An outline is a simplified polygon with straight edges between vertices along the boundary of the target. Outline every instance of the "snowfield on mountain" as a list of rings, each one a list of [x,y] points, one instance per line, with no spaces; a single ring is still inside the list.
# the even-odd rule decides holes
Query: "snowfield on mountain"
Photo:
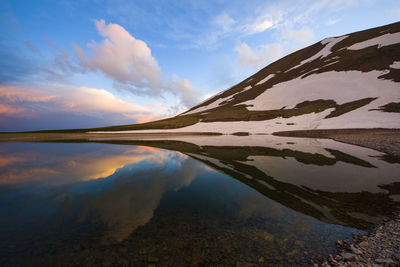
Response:
[[[166,132],[214,132],[226,134],[241,132],[256,134],[267,134],[280,131],[323,129],[369,128],[400,128],[400,22],[341,36],[328,38],[293,53],[269,65],[252,76],[181,114],[172,118],[143,124],[98,128],[98,132],[125,132],[143,133]]]

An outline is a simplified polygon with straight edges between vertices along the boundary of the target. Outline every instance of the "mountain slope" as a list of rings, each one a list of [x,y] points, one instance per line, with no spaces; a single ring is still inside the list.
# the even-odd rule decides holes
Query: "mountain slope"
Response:
[[[318,129],[363,128],[400,128],[400,22],[338,37],[327,38],[315,44],[293,53],[269,65],[252,76],[183,113],[173,118],[144,124],[126,126],[99,128],[98,131],[143,130],[153,129],[158,132],[162,129],[169,129],[168,132],[211,132],[232,133],[236,132],[269,133],[280,131]]]

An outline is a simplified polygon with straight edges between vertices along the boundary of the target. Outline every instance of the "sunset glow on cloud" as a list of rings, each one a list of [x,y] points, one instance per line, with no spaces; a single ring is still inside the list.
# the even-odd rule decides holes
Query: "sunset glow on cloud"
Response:
[[[79,46],[75,46],[75,51],[79,58],[80,65],[93,71],[100,70],[104,72],[107,76],[116,81],[122,83],[126,83],[137,88],[148,88],[155,91],[154,93],[159,93],[162,83],[161,72],[156,59],[151,55],[151,50],[145,42],[136,39],[132,36],[122,27],[116,24],[106,24],[104,20],[94,21],[98,31],[105,39],[99,44],[93,42],[86,44],[90,49],[87,57],[84,53],[83,49]]]
[[[63,114],[83,114],[97,117],[101,117],[114,114],[131,119],[132,121],[143,122],[163,117],[154,111],[138,105],[126,102],[118,98],[108,91],[101,89],[63,85],[55,84],[55,85],[33,88],[17,86],[0,86],[0,117],[19,118],[41,118],[49,112]]]
[[[97,3],[60,1],[45,4],[41,1],[4,0],[0,4],[0,57],[0,131],[13,131],[70,128],[85,128],[145,122],[175,115],[201,102],[207,97],[226,89],[280,57],[328,36],[333,36],[390,23],[400,19],[395,10],[400,8],[398,1],[386,1],[383,7],[378,0],[332,1],[307,1],[301,4],[293,0],[277,1],[216,1],[192,1],[156,3],[119,0],[112,3],[101,0]]]

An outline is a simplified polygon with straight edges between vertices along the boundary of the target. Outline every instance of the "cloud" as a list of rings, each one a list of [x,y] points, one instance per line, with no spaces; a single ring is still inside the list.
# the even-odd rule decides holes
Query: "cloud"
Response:
[[[81,67],[76,65],[71,62],[69,54],[66,50],[62,49],[55,44],[49,37],[45,40],[48,45],[59,53],[54,56],[54,64],[51,66],[42,68],[39,70],[47,74],[49,80],[58,80],[63,79],[66,74],[80,73],[84,73],[86,71]]]
[[[43,95],[42,91],[36,90],[26,90],[25,88],[16,86],[0,86],[0,117],[21,118],[33,118],[35,110],[35,106],[43,102],[47,102],[52,99],[52,95]]]
[[[131,35],[124,28],[117,24],[106,24],[104,20],[94,21],[98,31],[105,39],[99,44],[94,42],[87,44],[90,49],[90,53],[88,57],[85,56],[82,49],[75,45],[75,50],[79,58],[81,66],[88,68],[94,71],[101,70],[112,79],[122,83],[127,83],[140,88],[146,87],[154,90],[158,90],[161,84],[161,74],[160,69],[156,60],[151,54],[151,50],[145,42],[136,39]]]
[[[282,21],[282,19],[281,15],[274,15],[274,16],[267,14],[268,15],[263,15],[256,18],[255,21],[249,24],[243,26],[243,31],[247,34],[252,34],[261,33],[275,26],[280,22]]]
[[[238,63],[242,66],[251,68],[256,70],[266,66],[269,63],[273,62],[281,57],[283,48],[280,44],[274,44],[262,46],[257,49],[253,49],[248,46],[244,41],[242,44],[236,47],[236,51],[237,51],[239,55],[239,59]]]
[[[191,107],[199,103],[201,100],[199,96],[193,87],[187,79],[182,79],[175,75],[173,75],[170,83],[170,87],[174,92],[174,94],[180,97],[182,103],[187,107]]]
[[[46,102],[50,101],[54,97],[39,90],[35,89],[29,89],[25,87],[19,86],[0,86],[0,100],[8,104],[17,105],[20,103],[26,102],[35,103],[42,102]]]
[[[242,22],[239,22],[230,17],[226,12],[222,12],[222,13],[213,19],[213,24],[218,26],[218,30],[212,35],[215,35],[214,41],[216,41],[220,38],[229,35],[243,35],[243,36],[256,34],[261,33],[265,31],[278,25],[282,20],[282,15],[279,11],[274,14],[266,13],[261,13],[261,15],[253,16],[250,18],[246,19]]]
[[[293,30],[291,29],[287,30],[283,33],[283,37],[289,39],[293,40],[301,44],[308,44],[314,41],[314,34],[312,30],[307,28],[302,28],[304,29],[297,30]]]
[[[28,113],[29,111],[29,109],[22,107],[16,107],[9,105],[1,103],[0,104],[0,117],[1,115],[8,116],[19,116],[22,114]]]
[[[328,19],[325,24],[329,26],[331,26],[339,22],[341,20],[339,19]]]
[[[193,87],[188,80],[179,79],[175,76],[164,79],[157,61],[153,56],[150,49],[144,41],[136,39],[120,25],[111,23],[106,24],[104,20],[96,20],[95,24],[98,31],[105,39],[99,43],[93,42],[88,44],[89,51],[86,56],[85,51],[78,45],[74,45],[74,51],[79,61],[79,65],[84,68],[94,71],[100,70],[115,82],[117,88],[127,90],[138,95],[160,96],[164,93],[170,93],[180,98],[183,105],[189,107],[197,103],[194,100],[199,94]]]
[[[237,21],[230,17],[226,12],[222,12],[222,13],[213,19],[213,23],[221,29],[222,29],[223,32],[226,32],[231,30],[233,25],[237,23]]]
[[[126,102],[107,91],[102,89],[56,84],[37,87],[9,86],[0,86],[0,119],[5,120],[11,120],[14,118],[23,118],[33,120],[40,120],[51,115],[64,116],[79,116],[97,118],[107,122],[109,118],[117,117],[126,123],[145,122],[149,120],[160,119],[163,115],[149,108]]]
[[[41,55],[40,49],[31,43],[27,41],[26,43],[25,41],[25,43],[27,47],[31,52],[36,54]]]

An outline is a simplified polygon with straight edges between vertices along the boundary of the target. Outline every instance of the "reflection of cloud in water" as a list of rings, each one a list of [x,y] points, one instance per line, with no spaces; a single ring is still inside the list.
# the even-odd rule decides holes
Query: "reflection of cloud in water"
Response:
[[[10,165],[14,165],[12,164],[23,162],[27,160],[26,158],[13,156],[0,156],[0,167],[4,167]],[[1,150],[0,152],[1,154]]]
[[[9,150],[4,144],[1,150],[1,155],[7,155],[7,157],[0,155],[0,184],[15,184],[30,183],[40,181],[57,184],[72,183],[78,181],[95,179],[108,176],[112,174],[118,169],[128,164],[144,160],[151,161],[163,161],[163,153],[159,153],[160,149],[145,147],[133,147],[111,146],[102,146],[98,149],[81,149],[79,144],[69,144],[68,148],[64,150],[59,147],[67,144],[32,144],[26,143],[24,149],[15,149],[12,145]]]
[[[65,195],[69,197],[61,202],[61,210],[67,214],[74,214],[73,210],[78,209],[78,221],[82,222],[91,218],[92,213],[97,215],[107,226],[108,230],[105,234],[104,241],[121,240],[128,236],[134,229],[150,220],[164,193],[170,190],[178,190],[184,186],[188,186],[198,174],[207,170],[206,166],[180,153],[151,147],[89,144],[11,144],[1,145],[0,165],[0,184],[29,184],[33,183],[50,185],[51,190],[40,191],[43,197],[63,200]]]
[[[85,182],[77,187],[81,186],[88,188],[89,192],[83,193],[79,190],[80,194],[68,201],[67,205],[74,206],[74,203],[82,203],[82,211],[79,218],[83,220],[87,218],[89,214],[94,214],[100,218],[106,224],[108,229],[103,238],[104,242],[120,241],[124,239],[138,227],[145,224],[152,218],[154,210],[156,209],[164,193],[171,190],[178,191],[181,187],[188,186],[197,175],[205,171],[204,165],[179,153],[158,150],[157,159],[164,159],[154,161],[151,156],[140,161],[125,166],[119,169],[112,175],[106,178],[93,181]],[[95,194],[90,193],[94,190]]]

